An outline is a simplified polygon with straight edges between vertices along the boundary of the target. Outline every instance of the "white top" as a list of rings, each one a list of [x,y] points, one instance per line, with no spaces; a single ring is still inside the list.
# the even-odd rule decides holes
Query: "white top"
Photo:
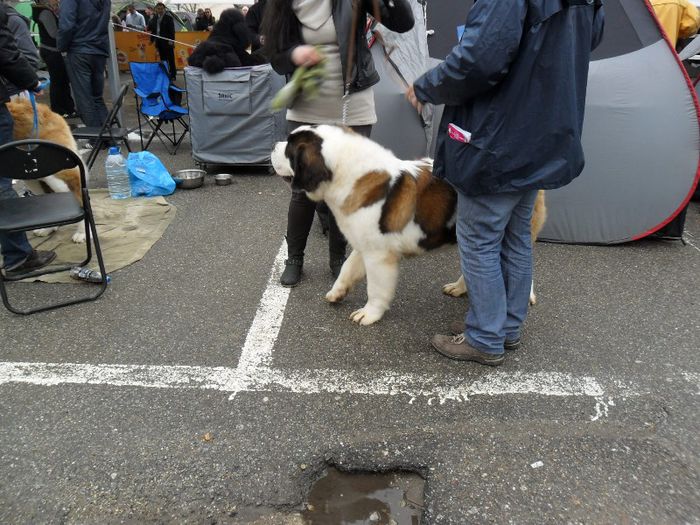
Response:
[[[146,29],[145,19],[143,15],[136,10],[133,14],[127,13],[125,20],[127,27],[132,27],[138,30],[142,31]]]
[[[287,112],[287,120],[315,124],[342,124],[350,126],[370,125],[378,122],[375,111],[373,89],[369,88],[351,95],[347,99],[346,118],[343,122],[344,91],[342,65],[336,31],[331,10],[331,0],[293,0],[292,6],[297,17],[301,21],[302,39],[307,44],[317,46],[326,59],[325,66],[325,76],[319,88],[319,94],[309,101],[302,94]]]

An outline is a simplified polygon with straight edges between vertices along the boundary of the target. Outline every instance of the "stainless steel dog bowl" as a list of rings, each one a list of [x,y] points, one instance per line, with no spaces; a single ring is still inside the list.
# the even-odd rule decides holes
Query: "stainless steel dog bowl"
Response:
[[[198,169],[182,169],[184,170],[179,170],[174,173],[173,178],[175,180],[177,187],[184,189],[191,189],[201,187],[203,184],[206,171]]]
[[[231,174],[223,173],[219,173],[214,176],[214,179],[216,184],[221,186],[230,185],[232,182],[232,176]]]

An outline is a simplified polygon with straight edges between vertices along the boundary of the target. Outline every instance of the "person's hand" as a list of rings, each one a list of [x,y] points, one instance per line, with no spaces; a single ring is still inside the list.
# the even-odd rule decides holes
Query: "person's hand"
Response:
[[[312,67],[321,61],[323,57],[314,46],[308,45],[300,45],[293,50],[291,57],[293,63],[297,66]]]
[[[410,85],[407,90],[405,95],[410,104],[420,113],[422,112],[423,104],[417,99],[413,85]]]
[[[40,79],[37,83],[32,89],[31,87],[31,91],[34,95],[39,96],[43,95],[44,91],[49,85],[50,84],[49,80],[45,79]]]

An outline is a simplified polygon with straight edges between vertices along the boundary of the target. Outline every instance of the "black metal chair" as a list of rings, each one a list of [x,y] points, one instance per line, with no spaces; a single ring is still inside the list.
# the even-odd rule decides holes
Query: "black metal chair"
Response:
[[[128,84],[123,84],[102,127],[80,127],[72,130],[72,134],[75,139],[84,140],[91,140],[93,149],[90,153],[86,162],[89,171],[94,164],[99,153],[104,146],[116,144],[120,141],[125,145],[127,151],[131,151],[128,139],[129,129],[122,127],[118,117],[118,113],[121,108],[126,94],[128,90]]]
[[[24,180],[34,180],[69,169],[78,168],[80,172],[82,206],[71,192],[51,193],[20,198],[5,199],[0,206],[0,233],[13,233],[78,223],[84,220],[86,237],[86,259],[78,265],[85,266],[92,258],[92,238],[102,278],[99,290],[90,296],[26,310],[20,310],[10,305],[7,292],[6,282],[52,273],[66,271],[74,267],[76,263],[49,266],[21,276],[17,278],[9,278],[0,273],[0,295],[5,306],[13,313],[25,315],[94,300],[101,296],[107,286],[107,276],[97,234],[96,227],[86,183],[86,168],[81,158],[73,151],[59,144],[43,140],[31,139],[11,142],[0,146],[0,177]]]

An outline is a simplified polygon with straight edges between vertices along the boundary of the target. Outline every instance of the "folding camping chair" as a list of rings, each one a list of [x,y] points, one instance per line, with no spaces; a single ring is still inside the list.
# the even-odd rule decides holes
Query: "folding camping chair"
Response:
[[[11,142],[0,146],[0,177],[24,180],[34,180],[68,169],[79,168],[80,175],[82,206],[71,192],[52,193],[20,198],[4,199],[0,208],[0,233],[14,233],[77,223],[84,220],[86,237],[86,258],[79,266],[87,265],[92,257],[91,237],[94,242],[95,251],[102,278],[99,290],[90,296],[56,303],[46,306],[24,310],[17,309],[10,304],[7,293],[6,282],[41,275],[69,270],[77,263],[50,266],[11,279],[0,273],[0,295],[5,306],[13,313],[25,315],[97,299],[107,288],[107,276],[100,247],[86,183],[86,169],[81,158],[73,151],[59,144],[36,139]]]
[[[118,118],[118,113],[123,103],[125,95],[128,90],[128,85],[123,84],[116,98],[113,103],[112,108],[101,128],[93,127],[82,127],[72,130],[74,139],[93,140],[93,147],[86,162],[88,170],[91,169],[99,153],[104,145],[112,145],[120,141],[125,145],[127,151],[131,151],[127,138],[129,131],[127,128],[122,128]]]
[[[135,62],[130,62],[129,66],[134,83],[134,88],[137,106],[137,113],[142,149],[147,150],[156,135],[171,155],[175,154],[180,144],[189,130],[189,126],[184,117],[188,114],[188,110],[180,105],[173,102],[171,94],[181,97],[185,90],[172,84],[169,76],[166,62],[143,63]],[[151,129],[152,133],[144,147],[141,119],[142,114]],[[176,122],[183,127],[182,133],[178,135],[175,126]],[[163,126],[170,123],[172,127],[172,132],[168,132]],[[168,142],[173,148],[168,147]]]

